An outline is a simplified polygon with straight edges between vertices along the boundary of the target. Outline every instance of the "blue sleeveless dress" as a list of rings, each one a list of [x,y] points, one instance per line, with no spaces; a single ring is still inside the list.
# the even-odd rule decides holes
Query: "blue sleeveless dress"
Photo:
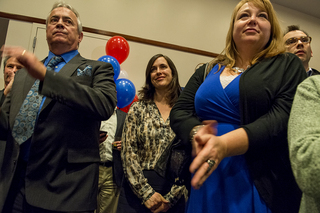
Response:
[[[240,155],[226,158],[222,160],[217,169],[209,176],[200,189],[196,190],[192,188],[188,201],[186,213],[236,213],[271,213],[271,211],[266,205],[260,196],[249,174],[244,156]],[[217,131],[217,135],[222,135],[239,127],[240,123],[239,102],[239,84],[240,74],[229,84],[223,89],[220,80],[220,75],[224,68],[223,66],[218,73],[218,65],[216,65],[207,76],[205,80],[199,88],[195,96],[195,109],[197,114],[201,120],[215,120],[218,122]]]

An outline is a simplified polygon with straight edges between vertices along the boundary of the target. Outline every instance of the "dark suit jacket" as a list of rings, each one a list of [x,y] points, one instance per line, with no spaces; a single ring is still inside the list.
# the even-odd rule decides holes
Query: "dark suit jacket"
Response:
[[[5,141],[0,140],[0,169],[1,167],[3,162],[3,158],[5,149]],[[5,98],[4,93],[4,89],[2,90],[0,90],[0,108],[2,104],[3,103]]]
[[[116,90],[113,78],[113,69],[111,64],[103,62],[85,59],[78,54],[61,69],[59,73],[47,71],[44,81],[39,84],[39,93],[47,97],[40,111],[31,141],[30,153],[25,180],[26,201],[31,205],[49,210],[62,211],[88,211],[96,209],[98,174],[99,150],[98,146],[99,130],[101,120],[106,120],[113,114],[116,103]],[[0,139],[7,140],[4,161],[0,171],[0,210],[2,209],[15,171],[20,149],[18,143],[14,141],[11,132],[15,118],[27,94],[35,80],[23,69],[16,73],[12,89],[2,106],[0,114]],[[92,76],[77,76],[77,68],[84,70],[87,65],[92,65]]]
[[[113,149],[113,177],[114,181],[118,187],[121,187],[124,176],[122,164],[121,159],[121,152],[117,150]],[[117,119],[117,126],[116,130],[115,137],[122,137],[123,127],[127,113],[124,112],[118,109],[116,109]]]
[[[312,68],[312,74],[310,75],[320,75],[320,72],[317,70]]]
[[[4,93],[4,89],[2,90],[0,90],[0,108],[3,103],[5,98]]]

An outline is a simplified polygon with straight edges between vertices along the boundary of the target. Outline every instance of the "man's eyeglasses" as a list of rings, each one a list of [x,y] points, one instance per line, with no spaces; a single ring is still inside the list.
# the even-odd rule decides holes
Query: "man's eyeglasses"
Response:
[[[296,37],[290,38],[287,40],[286,40],[285,44],[288,45],[293,45],[297,43],[299,39],[302,43],[310,43],[312,39],[312,38],[307,36],[303,36],[298,38]]]

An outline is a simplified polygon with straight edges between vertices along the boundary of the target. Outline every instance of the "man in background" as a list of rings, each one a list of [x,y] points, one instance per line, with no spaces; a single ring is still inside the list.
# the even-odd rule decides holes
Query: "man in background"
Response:
[[[99,160],[99,135],[100,121],[108,119],[113,113],[116,106],[116,90],[113,78],[114,72],[111,64],[83,58],[78,51],[79,45],[83,38],[82,27],[78,12],[70,5],[62,2],[55,3],[46,21],[46,37],[49,49],[48,57],[40,62],[33,53],[27,51],[20,47],[2,47],[0,51],[7,55],[14,56],[25,68],[16,72],[12,88],[0,109],[0,140],[6,140],[6,149],[4,155],[4,161],[0,169],[0,211],[8,213],[12,212],[27,213],[61,213],[65,212],[93,213],[97,206]]]
[[[301,60],[306,71],[309,77],[310,76],[315,75],[319,75],[320,73],[320,72],[313,68],[309,67],[309,62],[311,58],[313,55],[311,48],[311,42],[312,38],[308,35],[308,33],[303,30],[300,29],[299,26],[295,25],[291,25],[287,27],[287,30],[284,35],[284,39],[285,43],[286,51],[294,54],[298,56]]]
[[[24,67],[23,66],[23,65],[19,63],[15,57],[8,56],[4,58],[3,68],[4,67],[3,71],[4,73],[4,89],[2,90],[0,90],[0,107],[2,104],[7,94],[10,92],[16,71]]]
[[[9,56],[4,58],[3,68],[4,76],[4,89],[0,90],[0,108],[3,103],[8,93],[10,92],[16,71],[24,67],[20,64],[15,57],[11,57]],[[1,140],[0,141],[0,169],[3,162],[4,153],[5,149],[6,142]]]
[[[121,139],[123,128],[124,122],[126,117],[126,113],[118,109],[116,109],[111,117],[107,120],[101,122],[100,133],[99,147],[100,151],[100,160],[99,173],[98,196],[98,204],[97,213],[116,213],[117,209],[120,191],[124,175],[122,166],[120,153],[121,149]]]

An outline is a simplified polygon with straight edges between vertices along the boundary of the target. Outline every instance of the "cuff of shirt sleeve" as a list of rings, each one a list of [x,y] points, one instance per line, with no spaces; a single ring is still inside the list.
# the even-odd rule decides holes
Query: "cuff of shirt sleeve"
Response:
[[[142,204],[144,204],[155,192],[155,190],[150,186],[149,185],[149,189],[148,189],[143,192],[142,199]]]
[[[169,191],[169,193],[164,196],[163,195],[164,199],[167,199],[165,200],[169,201],[170,208],[171,208],[176,204],[178,200],[175,199],[170,193]]]

